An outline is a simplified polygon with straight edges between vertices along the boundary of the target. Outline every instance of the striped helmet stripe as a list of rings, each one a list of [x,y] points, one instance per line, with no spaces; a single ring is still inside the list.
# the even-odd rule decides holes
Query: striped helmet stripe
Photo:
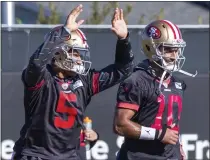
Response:
[[[161,20],[164,22],[169,25],[170,29],[171,28],[174,35],[174,39],[181,39],[181,34],[177,26],[175,25],[171,22],[167,20]]]

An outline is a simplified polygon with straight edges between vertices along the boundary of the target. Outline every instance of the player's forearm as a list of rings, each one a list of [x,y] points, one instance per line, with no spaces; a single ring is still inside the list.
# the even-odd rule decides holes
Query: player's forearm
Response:
[[[121,122],[115,124],[115,126],[114,131],[118,134],[122,136],[135,139],[151,140],[160,139],[158,140],[162,139],[162,137],[163,135],[161,134],[162,132],[153,128],[147,127],[142,126],[136,123],[129,120],[127,120],[126,122],[121,121]],[[164,132],[163,134],[165,134]]]
[[[30,85],[36,84],[37,82],[41,80],[45,71],[45,68],[46,64],[50,63],[53,57],[54,52],[51,52],[54,47],[61,43],[61,38],[59,37],[63,37],[69,34],[64,28],[65,27],[61,27],[49,33],[45,40],[45,42],[40,45],[40,46],[30,58],[29,63],[26,69],[24,76],[25,81]]]
[[[140,131],[141,126],[138,124],[129,120],[125,122],[120,121],[122,122],[115,122],[114,129],[115,133],[120,134],[118,135],[124,136],[130,138],[132,138],[139,139],[140,133],[141,135],[141,129]]]
[[[54,30],[47,34],[45,41],[36,51],[30,58],[29,64],[33,64],[33,68],[35,67],[41,69],[50,61],[52,60],[53,54],[55,52],[52,52],[53,48],[55,48],[58,44],[62,43],[62,40],[60,39],[64,39],[67,35],[70,35],[66,30],[64,27],[60,26],[61,27],[56,27],[58,28]]]
[[[92,81],[91,79],[93,86],[92,85],[93,94],[95,94],[111,87],[119,83],[130,75],[133,71],[133,63],[128,63],[130,64],[124,65],[124,66],[119,68],[116,64],[112,64],[104,68],[100,71],[98,72],[92,71]]]
[[[43,66],[38,65],[38,62],[37,64],[36,59],[39,59],[40,51],[41,51],[44,44],[45,43],[41,44],[37,50],[32,55],[30,58],[29,63],[27,67],[23,72],[22,75],[22,79],[26,85],[31,87],[35,85],[41,81],[41,77],[42,77],[41,75],[43,67]]]
[[[116,47],[115,62],[115,63],[119,65],[123,65],[128,64],[132,62],[134,58],[132,51],[132,49],[130,41],[129,32],[127,36],[125,39],[118,39]]]
[[[133,61],[134,57],[132,53],[131,46],[129,39],[129,34],[126,38],[126,39],[121,40],[123,39],[117,41],[116,51],[115,58],[115,63],[108,66],[104,68],[98,72],[96,72],[93,70],[91,75],[92,79],[91,81],[94,81],[91,83],[95,85],[92,87],[93,93],[94,94],[95,94],[104,90],[122,81],[122,80],[127,78],[133,71],[134,65]],[[98,87],[93,87],[96,86]]]

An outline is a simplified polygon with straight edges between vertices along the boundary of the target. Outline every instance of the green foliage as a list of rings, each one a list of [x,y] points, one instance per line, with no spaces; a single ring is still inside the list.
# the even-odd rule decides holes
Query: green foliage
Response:
[[[103,5],[102,9],[100,9],[100,2],[96,1],[94,1],[91,6],[92,12],[90,18],[87,19],[86,23],[89,24],[99,24],[103,23],[105,19],[110,13],[112,11],[117,7],[119,7],[119,2],[114,1],[108,2],[107,3]],[[164,8],[161,8],[157,13],[153,15],[148,18],[149,21],[154,20],[164,19],[165,15],[164,14]],[[124,12],[124,18],[127,24],[128,21],[127,16],[132,12],[133,6],[131,4],[127,4],[125,8],[123,14]],[[142,14],[139,19],[138,24],[145,24],[145,18],[147,18],[148,17],[144,14]]]
[[[61,15],[59,14],[55,5],[53,2],[49,2],[49,6],[48,4],[50,12],[51,13],[50,16],[45,16],[44,12],[44,8],[43,5],[40,4],[39,7],[39,11],[37,21],[38,24],[60,24],[61,22],[60,17],[61,19]]]
[[[130,13],[131,13],[132,9],[133,6],[131,4],[127,4],[125,9],[124,10],[123,14],[124,12],[124,18],[126,22],[127,23],[128,23],[128,19],[127,18]]]
[[[16,23],[19,24],[23,24],[22,20],[20,18],[16,17]]]
[[[147,18],[147,20],[152,21],[153,20],[157,20],[164,19],[165,15],[164,12],[164,8],[162,8],[157,12],[159,13],[156,13],[149,17],[145,17],[147,16],[144,14],[141,15],[139,19],[138,24],[145,24],[145,18]]]
[[[203,24],[203,18],[200,16],[198,16],[198,24]]]
[[[86,19],[86,24],[99,24],[103,23],[107,16],[112,15],[115,8],[118,7],[120,8],[119,3],[119,2],[114,1],[110,1],[105,4],[102,7],[101,4],[99,1],[93,1],[91,7],[91,14],[87,20]],[[40,3],[39,7],[39,11],[37,19],[37,23],[40,24],[60,24],[61,22],[61,16],[59,12],[58,13],[57,8],[53,2],[49,2],[49,4],[48,6],[51,14],[49,15],[51,16],[45,16],[44,11],[44,7]],[[144,15],[146,14],[141,14],[137,23],[140,24],[145,24],[149,21],[163,19],[165,18],[164,8],[161,8],[158,12],[150,16]],[[133,7],[132,5],[128,3],[123,10],[125,22],[128,23],[128,16],[132,11]],[[203,24],[203,17],[199,16],[198,15],[197,22],[199,24]],[[22,24],[22,20],[20,18],[16,18],[16,23],[18,24]]]
[[[138,24],[145,24],[145,18],[147,18],[147,20],[152,21],[153,20],[157,20],[164,19],[165,18],[164,9],[165,8],[161,8],[159,12],[158,10],[158,13],[155,14],[148,18],[145,14],[142,14],[139,19]],[[203,24],[203,17],[199,16],[198,15],[197,24]]]
[[[147,15],[143,14],[140,16],[139,22],[138,20],[138,24],[145,24],[145,16]]]
[[[151,21],[152,20],[157,20],[164,19],[164,8],[161,8],[159,12],[151,16],[149,20]]]
[[[113,10],[117,7],[119,7],[119,3],[115,1],[112,1],[108,2],[102,6],[102,8],[101,10],[100,3],[101,2],[95,1],[93,2],[92,3],[92,7],[91,5],[92,12],[90,16],[86,21],[87,24],[99,24],[103,23],[107,16],[111,14],[109,13],[113,14]],[[132,10],[132,6],[129,4],[127,4],[125,8],[123,14],[124,12],[124,17],[126,22],[127,22],[127,18],[126,18],[128,15]]]

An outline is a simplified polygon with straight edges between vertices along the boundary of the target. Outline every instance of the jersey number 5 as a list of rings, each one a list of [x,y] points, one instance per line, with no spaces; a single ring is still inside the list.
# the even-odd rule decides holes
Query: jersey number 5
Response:
[[[180,116],[182,108],[182,101],[181,97],[177,95],[172,95],[172,94],[168,96],[168,106],[166,106],[164,97],[163,96],[162,94],[159,98],[158,96],[158,101],[160,102],[158,112],[155,118],[154,124],[151,127],[158,129],[161,129],[162,127],[162,119],[165,107],[169,108],[168,109],[167,116],[167,126],[171,126],[173,124],[173,120],[174,116],[173,111],[174,103],[176,103],[178,111],[178,115],[177,119],[180,120]],[[179,127],[177,126],[172,129],[176,130],[179,130]]]
[[[56,112],[66,114],[68,115],[67,120],[65,120],[60,117],[56,116],[54,120],[54,125],[59,128],[66,129],[73,127],[73,125],[74,125],[77,114],[77,110],[73,107],[71,107],[71,103],[69,102],[76,102],[76,95],[72,93],[68,94],[63,93],[65,92],[60,92]]]

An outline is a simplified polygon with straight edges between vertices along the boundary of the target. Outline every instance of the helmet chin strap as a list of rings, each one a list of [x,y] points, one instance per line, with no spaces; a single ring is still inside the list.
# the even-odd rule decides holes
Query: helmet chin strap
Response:
[[[161,93],[161,87],[163,83],[164,78],[167,72],[165,69],[161,77],[159,85],[159,90]]]
[[[197,74],[198,73],[196,69],[196,71],[195,74],[190,73],[183,70],[179,70],[177,71],[188,76],[195,77]]]
[[[172,71],[176,72],[175,71],[179,72],[188,76],[195,77],[197,74],[197,70],[195,74],[192,74],[183,70],[179,69],[178,68],[176,65],[167,65],[167,64],[163,59],[162,63],[163,61],[164,67],[161,66],[157,63],[155,63],[159,65],[157,66],[159,66],[164,69],[164,71],[161,77],[159,85],[159,90],[161,94],[162,92],[161,91],[161,87],[163,83],[164,78],[167,72],[174,72]]]
[[[178,69],[177,65],[167,65],[167,64],[163,59],[163,64],[166,69],[170,71],[175,72],[175,71],[179,72],[188,76],[195,77],[197,74],[197,70],[195,74],[190,73],[180,69]]]

